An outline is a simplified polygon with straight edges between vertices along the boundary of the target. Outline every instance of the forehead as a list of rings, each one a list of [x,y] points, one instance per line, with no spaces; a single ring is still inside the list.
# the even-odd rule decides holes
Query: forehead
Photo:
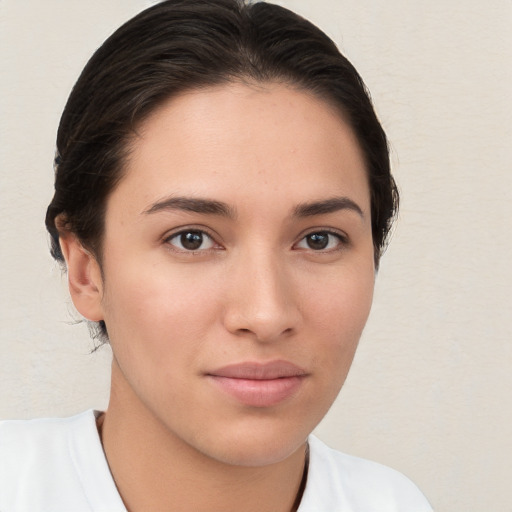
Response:
[[[133,141],[124,176],[113,195],[125,193],[135,196],[128,202],[138,208],[154,200],[156,196],[169,194],[211,197],[231,203],[234,195],[241,201],[259,193],[300,202],[321,197],[352,193],[364,209],[369,208],[369,194],[363,155],[353,131],[336,109],[309,93],[281,84],[252,85],[242,84],[229,84],[184,93],[166,102],[148,117],[139,128]]]

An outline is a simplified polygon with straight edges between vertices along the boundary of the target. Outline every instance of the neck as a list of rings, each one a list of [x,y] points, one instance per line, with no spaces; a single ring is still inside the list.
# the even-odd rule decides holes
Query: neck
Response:
[[[150,510],[178,510],[182,512],[209,512],[214,509],[229,512],[289,512],[297,510],[303,488],[305,471],[306,445],[302,446],[287,458],[274,464],[255,467],[230,465],[207,456],[181,440],[163,424],[134,396],[128,397],[128,392],[118,379],[113,384],[109,408],[102,419],[101,430],[102,442],[110,468],[120,494],[129,512],[140,512]]]

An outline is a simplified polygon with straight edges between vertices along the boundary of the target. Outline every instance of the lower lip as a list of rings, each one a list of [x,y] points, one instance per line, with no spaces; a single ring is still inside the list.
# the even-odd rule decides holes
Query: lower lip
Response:
[[[295,376],[273,379],[260,380],[233,378],[211,375],[208,377],[224,392],[231,396],[244,405],[255,407],[269,407],[274,406],[290,398],[297,393],[303,382],[304,376]]]

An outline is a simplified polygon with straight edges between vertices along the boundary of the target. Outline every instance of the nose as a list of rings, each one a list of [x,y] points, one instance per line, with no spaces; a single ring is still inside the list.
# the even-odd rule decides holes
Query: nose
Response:
[[[250,253],[245,257],[241,257],[232,268],[229,286],[229,296],[225,306],[224,317],[224,323],[227,330],[239,336],[250,336],[261,342],[271,342],[295,333],[299,325],[301,316],[291,270],[275,255]]]

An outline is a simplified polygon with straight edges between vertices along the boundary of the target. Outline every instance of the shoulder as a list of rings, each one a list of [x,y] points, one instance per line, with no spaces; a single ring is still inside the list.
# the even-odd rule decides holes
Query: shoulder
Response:
[[[333,512],[340,510],[348,512],[432,512],[431,506],[416,486],[409,479],[399,472],[375,462],[341,453],[330,448],[314,436],[310,436],[310,462],[306,488],[299,512],[311,512],[319,510],[329,510]]]
[[[94,420],[94,411],[90,410],[68,418],[46,418],[27,420],[12,420],[0,421],[0,447],[4,450],[8,450],[13,447],[9,443],[20,443],[23,445],[27,442],[31,444],[43,439],[48,440],[63,439],[59,436],[55,437],[55,434],[64,434]]]
[[[28,463],[35,464],[44,460],[48,463],[48,455],[52,455],[51,464],[64,464],[68,462],[68,456],[73,440],[80,435],[86,443],[92,441],[95,422],[94,411],[87,411],[78,415],[67,418],[49,418],[29,420],[13,420],[0,422],[0,453],[1,457],[0,474],[3,478],[7,459],[10,466],[9,473],[12,473],[13,469],[26,467]]]
[[[48,510],[57,511],[65,510],[90,511],[91,496],[89,490],[97,485],[97,479],[108,475],[107,484],[101,483],[97,494],[112,492],[109,488],[104,490],[100,488],[109,484],[110,475],[97,432],[94,411],[87,411],[73,417],[7,421],[0,422],[0,511],[7,512],[44,511]]]

